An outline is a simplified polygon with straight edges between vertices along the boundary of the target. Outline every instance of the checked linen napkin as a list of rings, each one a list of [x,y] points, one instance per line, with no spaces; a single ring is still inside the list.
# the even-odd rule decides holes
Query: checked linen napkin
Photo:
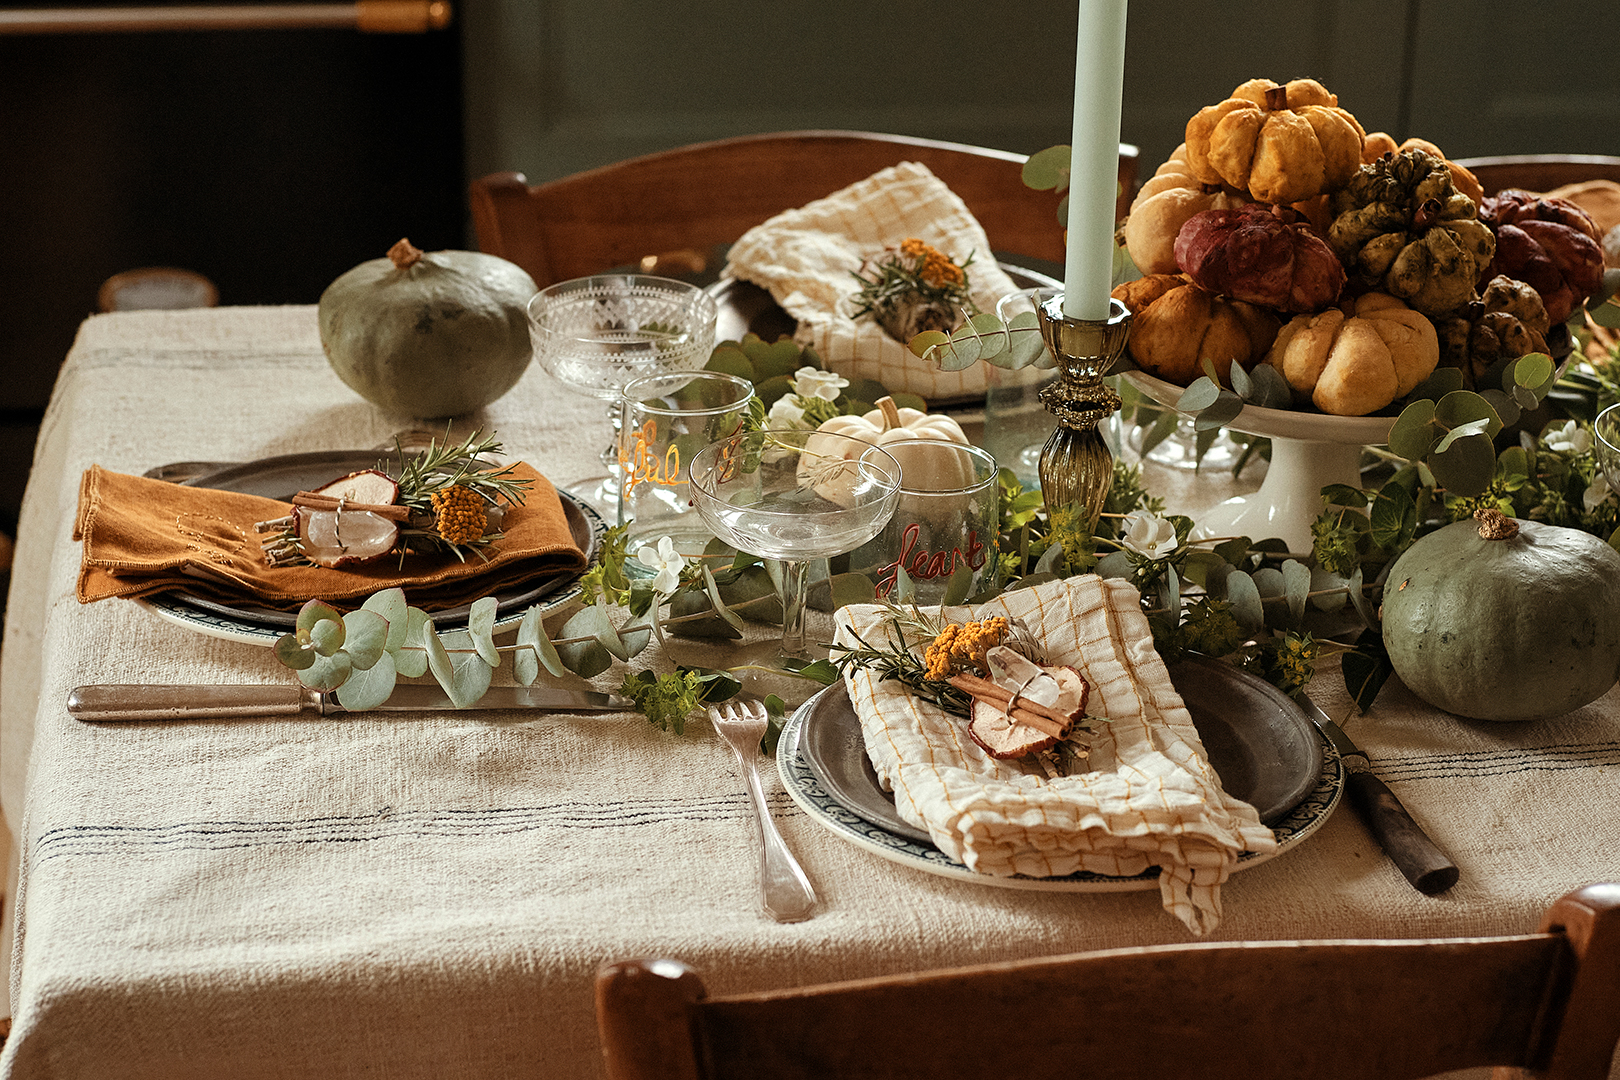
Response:
[[[964,202],[924,165],[907,162],[886,169],[802,208],[786,211],[749,230],[731,247],[725,276],[752,282],[768,289],[779,305],[799,322],[795,340],[813,346],[832,370],[849,378],[872,378],[892,392],[910,392],[934,401],[985,395],[984,364],[975,364],[961,371],[943,371],[914,355],[868,317],[853,321],[839,311],[839,301],[860,289],[854,274],[866,259],[915,236],[959,261],[974,257],[967,271],[972,299],[982,311],[995,312],[997,301],[1018,287],[996,264],[987,236]]]
[[[952,622],[998,614],[1021,621],[1046,649],[1050,662],[1073,664],[1092,686],[1087,713],[1110,718],[1093,741],[1090,773],[1051,778],[1018,762],[994,760],[969,738],[960,719],[917,697],[896,680],[881,681],[871,672],[853,667],[845,678],[875,771],[892,791],[901,817],[928,830],[937,847],[970,868],[989,875],[1064,876],[1080,871],[1128,877],[1157,864],[1163,905],[1197,935],[1213,932],[1221,918],[1220,888],[1243,851],[1273,852],[1277,840],[1250,805],[1226,794],[1207,759],[1201,740],[1154,647],[1137,590],[1124,581],[1088,575],[1012,591],[974,609],[945,609]],[[855,644],[851,631],[875,644],[888,638],[883,607],[858,604],[838,611],[838,643]]]

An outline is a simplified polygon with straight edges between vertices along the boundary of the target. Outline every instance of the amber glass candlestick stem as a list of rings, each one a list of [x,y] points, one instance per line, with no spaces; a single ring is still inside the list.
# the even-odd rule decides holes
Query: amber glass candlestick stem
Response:
[[[1102,378],[1126,348],[1131,314],[1117,298],[1110,301],[1110,317],[1105,321],[1073,319],[1062,314],[1062,295],[1058,292],[1036,305],[1043,337],[1056,358],[1062,375],[1041,391],[1041,402],[1059,423],[1041,452],[1039,471],[1044,501],[1049,508],[1078,504],[1084,507],[1086,527],[1093,531],[1112,483],[1113,458],[1098,426],[1120,407],[1121,400]]]

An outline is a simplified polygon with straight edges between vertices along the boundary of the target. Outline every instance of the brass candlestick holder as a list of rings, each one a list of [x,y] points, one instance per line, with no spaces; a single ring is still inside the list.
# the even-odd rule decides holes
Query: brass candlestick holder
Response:
[[[1042,335],[1058,362],[1062,375],[1039,392],[1042,403],[1059,423],[1041,451],[1039,470],[1043,497],[1048,508],[1079,504],[1084,507],[1086,528],[1093,531],[1112,483],[1114,460],[1098,426],[1122,405],[1119,396],[1102,381],[1105,373],[1124,352],[1128,338],[1131,313],[1120,300],[1110,299],[1110,317],[1105,321],[1074,319],[1062,315],[1062,293],[1055,293],[1036,304]]]

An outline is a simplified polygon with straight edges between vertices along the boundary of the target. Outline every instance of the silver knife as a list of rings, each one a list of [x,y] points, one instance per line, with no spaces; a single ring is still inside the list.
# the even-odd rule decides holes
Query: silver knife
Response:
[[[1304,694],[1298,698],[1311,720],[1336,748],[1346,768],[1346,786],[1351,803],[1379,844],[1415,888],[1428,896],[1446,891],[1459,879],[1460,869],[1433,842],[1388,787],[1372,773],[1368,756],[1350,740],[1341,728]]]
[[[83,722],[174,720],[220,720],[310,713],[325,716],[347,713],[332,693],[322,693],[294,683],[261,685],[87,685],[74,688],[67,697],[67,712]],[[459,710],[439,686],[397,685],[388,700],[369,712],[409,711],[521,709],[560,712],[631,711],[636,707],[629,699],[607,693],[540,687],[492,687],[472,706]]]

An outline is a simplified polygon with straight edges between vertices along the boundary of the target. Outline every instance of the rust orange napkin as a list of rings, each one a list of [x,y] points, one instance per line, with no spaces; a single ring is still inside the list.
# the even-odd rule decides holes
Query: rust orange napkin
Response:
[[[258,496],[174,484],[92,467],[83,474],[73,537],[84,543],[77,592],[81,604],[112,597],[134,598],[167,591],[184,591],[225,603],[251,602],[268,607],[295,608],[308,599],[357,602],[381,589],[403,586],[411,603],[428,611],[453,607],[485,595],[514,590],[545,577],[585,570],[587,559],[574,540],[556,489],[529,465],[517,463],[514,474],[532,480],[523,505],[507,507],[502,538],[483,549],[487,562],[470,553],[464,563],[450,554],[392,556],[358,567],[336,569],[314,566],[267,566],[254,523],[290,514],[291,505]]]

